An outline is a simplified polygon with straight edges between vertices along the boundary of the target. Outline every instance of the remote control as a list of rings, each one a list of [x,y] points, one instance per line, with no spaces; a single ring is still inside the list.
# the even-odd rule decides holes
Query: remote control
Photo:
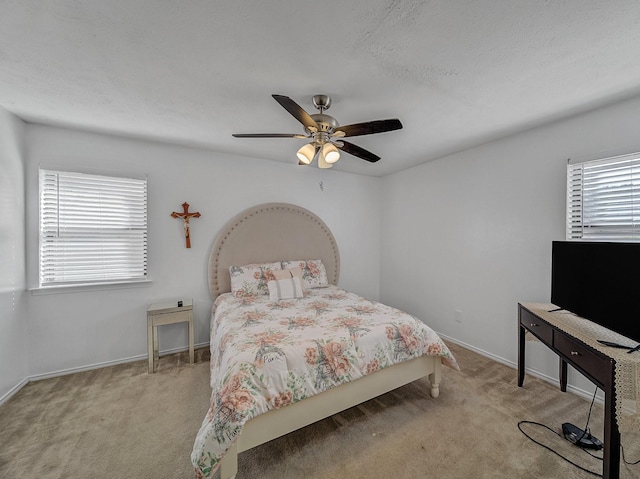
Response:
[[[608,341],[602,340],[598,340],[598,342],[606,346],[623,349],[633,349],[632,347],[626,346],[616,343]]]

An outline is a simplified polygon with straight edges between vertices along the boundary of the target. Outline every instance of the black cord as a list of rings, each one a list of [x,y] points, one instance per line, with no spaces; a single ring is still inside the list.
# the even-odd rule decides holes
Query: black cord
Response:
[[[590,436],[590,432],[588,430],[588,426],[597,391],[596,387],[589,411],[587,420],[585,428],[584,428],[582,436],[579,438],[578,442],[588,433]],[[640,464],[640,459],[634,462],[628,462],[625,457],[624,448],[622,444],[621,445],[622,459],[625,464],[630,465],[636,465]],[[601,460],[603,459],[592,454],[587,450],[583,448],[584,452],[588,454],[597,459]]]
[[[534,425],[544,427],[558,436],[562,438],[563,436],[554,430],[547,426],[543,424],[531,421],[519,421],[518,424],[518,429],[528,438],[535,443],[546,449],[559,457],[569,463],[581,470],[597,477],[603,477],[602,474],[594,472],[585,468],[574,462],[552,449],[548,446],[538,441],[530,436],[522,429],[521,424],[527,424]],[[597,459],[602,459],[589,453],[588,454]],[[583,451],[585,450],[581,448]]]
[[[589,410],[588,415],[584,429],[582,434],[578,440],[576,442],[580,442],[586,435],[591,436],[588,425],[590,421],[590,418],[597,393],[598,388],[596,386]],[[587,451],[585,450],[588,454],[594,456],[592,457],[597,457],[591,454]]]
[[[621,444],[622,456],[622,458],[625,464],[630,465],[636,465],[640,464],[640,459],[634,462],[628,462],[625,457],[624,448]]]
[[[522,424],[527,424],[544,427],[558,436],[562,438],[563,436],[549,427],[543,424],[531,421],[526,421],[522,420],[517,425],[519,430],[528,438],[535,443],[548,450],[581,470],[598,477],[602,477],[602,475],[586,469],[563,456],[544,444],[543,444],[529,436],[521,427]],[[590,419],[598,388],[596,387],[590,406],[586,423],[583,433],[576,442],[577,443],[587,435],[591,436],[588,426]],[[621,444],[620,446],[622,454],[622,459],[625,464],[630,465],[636,465],[640,464],[640,459],[634,462],[628,462],[626,459],[623,445]],[[603,458],[593,454],[586,449],[576,444],[585,453],[598,460],[603,460]]]
[[[530,436],[522,429],[521,424],[527,424],[534,425],[543,427],[552,432],[563,439],[563,436],[549,427],[543,424],[531,421],[520,421],[517,425],[519,430],[528,438],[535,443],[544,448],[581,470],[597,477],[603,477],[602,474],[594,472],[579,465],[552,449],[548,446],[536,440]],[[598,388],[596,388],[589,410],[587,422],[582,435],[577,442],[587,435],[588,427],[592,410],[595,400]],[[580,449],[595,459],[602,460],[602,458],[594,455],[582,447]],[[623,452],[623,461],[624,459],[624,450]]]

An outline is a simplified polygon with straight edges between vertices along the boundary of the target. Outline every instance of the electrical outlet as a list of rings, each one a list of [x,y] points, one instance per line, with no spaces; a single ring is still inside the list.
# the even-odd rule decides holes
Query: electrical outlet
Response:
[[[461,323],[462,321],[462,311],[460,310],[455,310],[454,316],[455,320],[457,323]]]

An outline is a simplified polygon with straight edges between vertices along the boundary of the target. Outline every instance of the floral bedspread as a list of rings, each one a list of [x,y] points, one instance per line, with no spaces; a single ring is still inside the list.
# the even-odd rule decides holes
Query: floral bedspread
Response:
[[[399,310],[361,297],[336,287],[309,290],[303,299],[272,301],[267,296],[234,297],[229,293],[219,296],[214,305],[211,327],[211,405],[196,438],[191,458],[197,477],[212,478],[225,452],[241,433],[244,423],[259,414],[288,405],[391,365],[424,355],[440,356],[444,364],[459,369],[455,358],[436,333],[422,322]]]

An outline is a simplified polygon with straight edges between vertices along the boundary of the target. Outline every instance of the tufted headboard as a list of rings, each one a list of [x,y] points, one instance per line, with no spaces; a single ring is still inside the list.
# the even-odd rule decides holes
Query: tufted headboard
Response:
[[[283,203],[267,203],[252,207],[238,214],[225,225],[215,240],[210,254],[208,274],[210,292],[214,300],[219,294],[230,291],[230,283],[229,266],[288,260],[321,259],[325,266],[329,283],[338,284],[340,266],[339,253],[335,238],[325,223],[313,213],[299,206]]]

